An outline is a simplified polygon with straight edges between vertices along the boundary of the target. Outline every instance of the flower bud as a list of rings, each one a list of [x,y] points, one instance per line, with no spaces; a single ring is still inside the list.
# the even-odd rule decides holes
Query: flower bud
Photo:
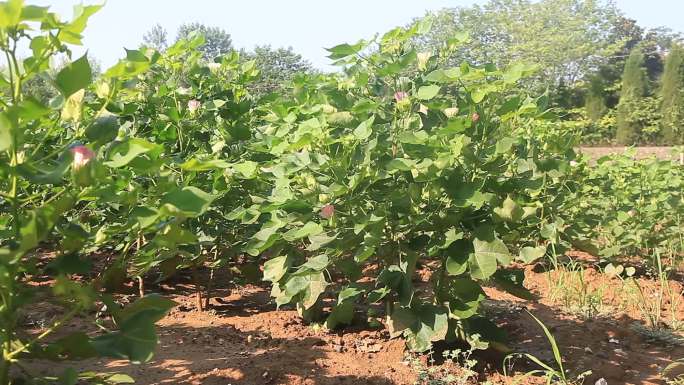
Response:
[[[85,187],[90,185],[93,183],[95,170],[94,165],[96,154],[90,149],[82,145],[76,145],[70,149],[73,157],[72,164],[72,178],[73,182],[76,186]]]
[[[319,215],[323,218],[327,219],[331,218],[334,214],[335,210],[334,205],[330,204],[326,204],[328,205],[323,206]]]
[[[471,117],[472,121],[473,122],[475,123],[479,121],[480,117],[481,116],[477,113],[473,113]]]
[[[81,145],[78,145],[71,148],[70,151],[72,152],[73,158],[72,167],[77,170],[82,168],[88,164],[91,160],[96,157],[96,154],[91,150],[85,146]]]

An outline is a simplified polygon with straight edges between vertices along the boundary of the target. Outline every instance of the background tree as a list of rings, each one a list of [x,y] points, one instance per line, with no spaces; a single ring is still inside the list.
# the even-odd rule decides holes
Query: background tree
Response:
[[[274,49],[268,45],[256,46],[252,52],[247,52],[243,51],[242,56],[247,60],[254,60],[260,71],[260,80],[253,85],[253,92],[258,95],[262,95],[283,89],[286,85],[286,83],[290,81],[299,73],[309,73],[314,71],[311,63],[303,59],[301,55],[294,52],[291,47]]]
[[[168,44],[167,38],[168,34],[165,28],[164,28],[159,24],[157,24],[144,34],[143,39],[143,44],[148,47],[153,48],[159,51],[163,51],[167,48]]]
[[[204,35],[205,39],[205,44],[200,49],[203,53],[204,58],[208,60],[212,60],[216,57],[227,53],[233,50],[232,40],[230,34],[218,27],[208,27],[203,24],[195,22],[196,23],[187,23],[180,26],[177,33],[176,41],[186,38],[194,31],[198,31]]]
[[[585,106],[588,118],[593,121],[598,121],[605,114],[606,110],[604,86],[602,78],[596,75],[590,79],[589,84],[585,98]]]
[[[638,110],[637,105],[639,101],[647,94],[647,76],[644,67],[644,55],[641,47],[637,46],[630,54],[626,62],[622,79],[622,85],[620,99],[617,109],[617,123],[616,140],[619,144],[630,145],[634,143],[640,132],[640,127],[638,123],[634,118],[634,112]]]
[[[455,65],[465,60],[478,64],[492,63],[499,67],[505,67],[517,61],[540,64],[540,74],[531,85],[538,89],[551,88],[552,93],[561,84],[571,86],[602,65],[623,44],[614,27],[621,13],[611,2],[575,0],[543,0],[536,2],[528,0],[492,0],[482,6],[446,9],[426,16],[434,18],[433,31],[417,43],[424,49],[434,49],[459,31],[469,31],[472,41],[468,48],[460,51],[451,59]]]
[[[676,44],[672,48],[666,59],[662,79],[661,93],[662,101],[662,130],[661,134],[663,144],[669,145],[682,143],[682,139],[683,133],[680,127],[684,121],[684,50],[680,45]]]

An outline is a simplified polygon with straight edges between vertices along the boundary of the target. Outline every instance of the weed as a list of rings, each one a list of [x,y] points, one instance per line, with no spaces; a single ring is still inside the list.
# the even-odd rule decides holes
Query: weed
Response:
[[[513,360],[516,358],[524,358],[531,361],[541,368],[532,370],[524,374],[523,379],[527,377],[541,375],[546,379],[546,384],[573,385],[582,384],[585,378],[592,373],[589,371],[584,371],[573,377],[568,375],[566,370],[563,365],[563,360],[557,342],[546,326],[535,316],[528,312],[528,313],[539,325],[543,331],[551,347],[557,368],[555,368],[543,362],[532,354],[526,353],[514,353],[507,356],[504,360],[504,374],[508,375],[508,371],[513,368]],[[520,380],[515,380],[514,384],[518,384]]]
[[[646,323],[645,325],[636,325],[634,329],[649,338],[664,342],[672,343],[683,340],[681,336],[673,335],[672,332],[681,331],[684,327],[684,322],[679,319],[678,313],[682,305],[684,291],[675,289],[670,283],[670,274],[674,270],[672,266],[664,266],[660,253],[657,249],[654,253],[655,280],[657,284],[655,290],[648,290],[636,279],[629,274],[625,278],[621,274],[616,275],[625,283],[626,292],[632,299]]]
[[[551,300],[560,304],[566,312],[580,316],[581,318],[588,319],[594,318],[603,313],[608,312],[608,307],[604,301],[605,286],[601,285],[597,287],[590,286],[586,279],[586,270],[581,263],[570,261],[570,262],[556,265],[555,276],[550,273],[546,276],[550,290],[550,296]]]
[[[414,385],[465,385],[471,383],[477,379],[477,372],[473,369],[478,362],[471,357],[474,349],[464,350],[457,349],[455,350],[448,350],[443,352],[444,363],[441,365],[435,365],[435,360],[431,353],[429,356],[428,365],[424,364],[417,355],[408,355],[406,361],[418,375]]]

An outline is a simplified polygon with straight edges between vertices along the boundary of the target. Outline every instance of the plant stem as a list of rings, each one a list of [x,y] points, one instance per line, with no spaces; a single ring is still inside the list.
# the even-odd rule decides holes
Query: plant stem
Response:
[[[204,309],[202,299],[202,292],[199,277],[198,270],[196,264],[193,264],[192,269],[192,274],[193,282],[195,287],[196,295],[196,307],[199,312],[202,312]]]

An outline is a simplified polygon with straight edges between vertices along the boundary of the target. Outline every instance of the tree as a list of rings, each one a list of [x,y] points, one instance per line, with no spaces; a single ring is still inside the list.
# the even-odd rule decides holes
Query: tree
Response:
[[[157,24],[144,34],[143,39],[143,44],[148,47],[153,48],[159,51],[163,51],[167,48],[168,44],[167,37],[168,35],[166,29],[159,24]]]
[[[640,125],[634,117],[634,113],[639,111],[638,105],[640,100],[647,94],[648,87],[646,72],[644,68],[644,62],[645,58],[641,47],[637,46],[631,52],[625,64],[622,80],[622,85],[620,97],[620,101],[617,108],[617,123],[616,140],[619,144],[628,145],[634,144],[640,132]]]
[[[678,44],[673,46],[665,61],[664,72],[661,80],[662,84],[661,89],[662,104],[661,111],[662,115],[661,130],[662,142],[669,145],[682,143],[683,132],[680,127],[684,121],[684,48]]]
[[[233,50],[232,40],[230,34],[218,27],[209,27],[197,22],[195,23],[187,23],[180,26],[177,33],[176,41],[187,38],[191,33],[196,31],[202,34],[205,39],[205,44],[200,49],[202,52],[205,59],[212,60],[216,57],[227,53]]]
[[[242,55],[248,60],[254,60],[257,67],[260,71],[260,80],[254,84],[253,92],[258,95],[269,93],[283,89],[286,83],[292,80],[294,76],[300,73],[309,73],[315,71],[309,61],[303,59],[301,55],[294,52],[291,47],[274,49],[267,45],[264,46],[256,46],[252,52],[243,52]]]
[[[532,85],[541,90],[551,85],[553,92],[558,84],[572,86],[601,65],[624,43],[618,39],[614,26],[621,13],[611,2],[576,0],[491,0],[483,6],[447,9],[425,16],[433,18],[433,30],[427,37],[418,42],[419,48],[434,50],[458,31],[469,31],[472,43],[458,52],[451,60],[455,66],[466,60],[478,64],[494,63],[497,67],[505,67],[519,61],[538,64],[540,68],[540,75]]]
[[[604,97],[604,86],[602,78],[596,74],[590,79],[589,84],[585,98],[585,106],[588,118],[593,121],[597,121],[604,115],[607,110]]]
[[[622,42],[621,47],[613,54],[607,58],[607,62],[599,68],[598,75],[602,80],[604,88],[604,98],[607,108],[615,108],[619,102],[619,96],[625,63],[631,52],[637,45],[641,47],[645,57],[644,64],[650,82],[655,83],[661,76],[663,69],[663,58],[673,44],[682,39],[681,34],[675,33],[668,29],[660,27],[647,30],[637,25],[636,21],[620,15],[615,21],[613,27],[616,42]]]

